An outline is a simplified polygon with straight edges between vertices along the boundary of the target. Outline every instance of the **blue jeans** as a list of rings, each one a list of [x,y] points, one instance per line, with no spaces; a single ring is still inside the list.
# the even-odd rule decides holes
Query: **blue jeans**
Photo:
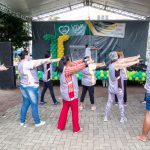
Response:
[[[149,111],[150,111],[150,93],[146,93],[146,110]]]
[[[20,122],[23,123],[24,123],[26,119],[26,115],[29,107],[31,104],[32,115],[34,119],[35,124],[39,124],[40,122],[40,120],[38,112],[38,99],[39,89],[38,87],[30,86],[26,86],[20,85],[20,89],[22,94],[23,103],[22,101],[21,113]]]

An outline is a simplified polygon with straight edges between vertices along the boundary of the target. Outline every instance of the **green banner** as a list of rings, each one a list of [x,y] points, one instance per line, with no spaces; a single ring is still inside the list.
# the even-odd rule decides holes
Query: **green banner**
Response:
[[[89,31],[90,32],[88,27],[86,23],[84,22],[86,21],[77,21],[75,22],[59,22],[55,23],[55,28],[56,36],[67,34],[67,35],[74,36],[89,35]]]

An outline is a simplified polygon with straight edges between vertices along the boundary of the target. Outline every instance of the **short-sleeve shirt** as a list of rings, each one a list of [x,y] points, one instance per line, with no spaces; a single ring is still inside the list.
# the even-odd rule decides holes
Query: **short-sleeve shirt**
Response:
[[[82,70],[82,85],[87,86],[92,86],[96,84],[96,79],[95,75],[96,65],[95,63],[91,64],[88,64],[90,65],[86,68]]]
[[[23,60],[19,63],[18,67],[18,71],[19,71],[21,75],[21,79],[20,83],[24,85],[33,86],[38,86],[39,84],[39,82],[36,68],[34,68],[33,63],[33,61],[32,60],[28,61],[27,60]]]
[[[91,48],[87,47],[85,50],[85,58],[87,56],[91,57]]]

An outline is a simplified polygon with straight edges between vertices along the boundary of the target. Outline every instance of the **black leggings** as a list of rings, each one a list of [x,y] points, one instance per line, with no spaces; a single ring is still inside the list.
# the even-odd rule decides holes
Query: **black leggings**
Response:
[[[48,88],[50,92],[53,102],[54,103],[58,102],[57,101],[54,94],[53,85],[53,84],[51,80],[47,82],[44,82],[43,91],[42,89],[41,98],[41,102],[44,102],[44,99],[45,93],[47,89]]]
[[[83,86],[82,91],[82,93],[80,98],[80,102],[84,102],[85,94],[86,96],[87,90],[88,90],[90,98],[91,104],[94,104],[94,85],[92,86],[84,86],[83,84],[82,88]]]
[[[124,103],[128,102],[127,101],[127,80],[124,80],[124,95],[123,100],[124,98]],[[118,103],[118,100],[116,94],[115,97],[115,102]]]

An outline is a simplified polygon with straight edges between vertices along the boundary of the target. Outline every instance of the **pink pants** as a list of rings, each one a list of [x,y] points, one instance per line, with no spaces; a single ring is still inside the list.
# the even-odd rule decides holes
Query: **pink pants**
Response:
[[[73,132],[78,132],[80,129],[78,115],[78,99],[76,99],[72,101],[67,101],[63,100],[63,105],[60,115],[57,128],[61,130],[64,130],[65,129],[68,113],[69,107],[71,107],[72,116],[72,120]]]

